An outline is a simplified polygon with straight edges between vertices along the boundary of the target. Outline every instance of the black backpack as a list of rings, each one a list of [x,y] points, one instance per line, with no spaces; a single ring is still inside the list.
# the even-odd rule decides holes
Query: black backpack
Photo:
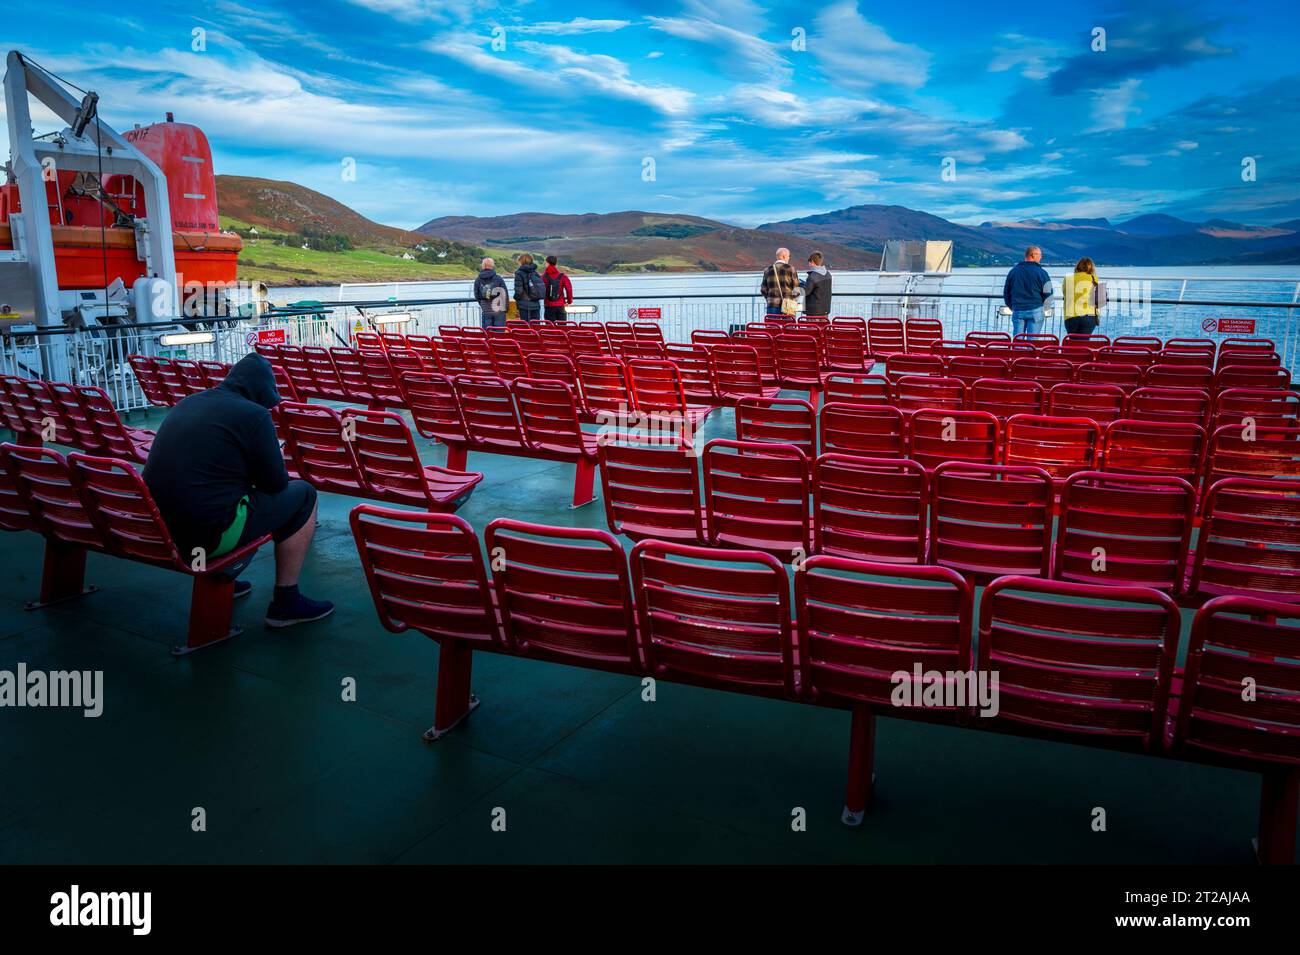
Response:
[[[523,284],[523,297],[528,301],[539,301],[545,293],[545,287],[541,275],[535,270],[529,270],[526,274],[525,280]]]
[[[547,301],[561,301],[563,293],[562,278],[562,273],[558,273],[554,276],[547,276],[545,280],[545,295]]]

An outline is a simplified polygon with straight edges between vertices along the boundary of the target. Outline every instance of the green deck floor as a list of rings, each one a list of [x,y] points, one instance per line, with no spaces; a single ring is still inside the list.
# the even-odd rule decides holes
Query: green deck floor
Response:
[[[166,648],[184,637],[189,581],[179,575],[92,554],[86,578],[103,591],[72,602],[28,613],[22,607],[38,590],[41,547],[35,534],[0,535],[0,669],[103,669],[105,706],[98,720],[69,709],[0,709],[0,863],[483,862],[1251,863],[1259,778],[1249,773],[891,719],[879,723],[876,802],[860,830],[840,826],[849,719],[845,712],[660,683],[656,703],[641,702],[639,679],[485,654],[476,657],[474,688],[483,705],[460,728],[435,745],[420,740],[432,720],[437,647],[419,634],[391,635],[377,623],[346,522],[352,498],[321,495],[320,526],[302,583],[305,593],[335,600],[339,610],[327,621],[277,632],[261,624],[274,570],[269,547],[248,570],[255,594],[235,606],[244,636],[190,656],[174,659]],[[570,510],[573,466],[471,453],[469,465],[487,476],[460,514],[480,530],[497,515],[571,526],[605,527],[601,502]],[[733,413],[723,409],[707,421],[700,438],[733,437]],[[357,702],[341,701],[342,680],[356,679]],[[1091,829],[1093,807],[1106,809],[1107,832]],[[191,831],[193,808],[206,810],[207,832]],[[429,464],[443,461],[444,450],[421,440]],[[807,831],[791,831],[794,809],[806,809]],[[131,423],[155,428],[162,415],[156,411]],[[506,831],[491,827],[496,809],[505,810]]]

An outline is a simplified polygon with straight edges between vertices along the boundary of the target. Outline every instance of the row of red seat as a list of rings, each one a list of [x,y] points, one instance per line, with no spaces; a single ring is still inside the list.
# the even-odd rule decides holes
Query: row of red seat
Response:
[[[987,411],[920,407],[910,411],[894,406],[830,401],[818,412],[809,402],[795,398],[744,398],[738,402],[735,419],[737,439],[794,445],[811,460],[819,452],[842,452],[881,457],[910,457],[929,468],[946,461],[1034,465],[1045,468],[1058,483],[1075,471],[1097,469],[1125,473],[1183,477],[1202,490],[1225,477],[1300,479],[1300,427],[1294,419],[1279,425],[1265,419],[1239,418],[1208,432],[1194,421],[1166,420],[1157,417],[1121,418],[1102,424],[1093,416],[1014,414],[1002,419]]]
[[[611,535],[597,530],[548,527],[500,518],[487,526],[482,543],[470,525],[455,516],[405,513],[361,505],[352,511],[351,526],[379,619],[392,633],[414,629],[440,644],[435,719],[425,739],[439,739],[480,704],[470,691],[473,654],[483,651],[849,710],[853,717],[843,822],[858,825],[872,796],[876,715],[910,718],[1227,765],[1263,774],[1259,853],[1264,862],[1289,863],[1294,853],[1300,725],[1299,677],[1294,606],[1235,597],[1213,600],[1197,614],[1185,672],[1176,670],[1181,615],[1169,596],[1151,588],[1103,586],[1012,576],[991,582],[980,599],[978,643],[973,640],[973,589],[962,576],[942,567],[907,567],[814,555],[795,568],[793,602],[789,574],[777,560],[761,551],[721,551],[656,540],[638,542],[629,557]],[[907,685],[914,671],[950,692],[924,706],[921,685]],[[1247,702],[1240,690],[1243,674],[1257,683],[1259,696]],[[977,698],[981,675],[997,684],[988,698]]]
[[[153,431],[126,427],[107,394],[102,388],[0,375],[0,426],[12,432],[18,444],[38,446],[47,441],[78,448],[83,451],[143,463],[154,437]]]
[[[188,652],[237,635],[243,628],[231,626],[234,578],[222,572],[249,556],[270,539],[269,534],[210,561],[198,554],[181,555],[140,475],[128,461],[74,452],[66,456],[51,449],[6,443],[0,446],[0,528],[12,531],[31,530],[44,536],[45,545],[39,601],[27,604],[30,609],[95,591],[84,584],[86,553],[92,551],[182,573],[193,578],[187,640],[172,652]]]
[[[1143,585],[1195,597],[1242,593],[1289,601],[1300,600],[1300,480],[1222,479],[1206,492],[1198,549],[1192,557],[1191,542],[1198,511],[1196,489],[1181,477],[1083,469],[1058,482],[1045,468],[1023,463],[1004,464],[946,461],[928,467],[914,459],[824,453],[812,462],[795,446],[719,439],[707,443],[701,457],[667,443],[608,440],[597,449],[609,530],[635,540],[658,539],[725,548],[756,549],[790,561],[815,553],[901,563],[928,563],[953,568],[979,584],[1007,574],[1053,576],[1080,581]]]

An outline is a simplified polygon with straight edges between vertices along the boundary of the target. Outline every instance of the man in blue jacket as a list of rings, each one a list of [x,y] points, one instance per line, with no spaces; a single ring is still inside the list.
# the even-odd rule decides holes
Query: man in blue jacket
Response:
[[[1024,260],[1016,264],[1009,272],[1004,283],[1004,303],[1012,312],[1013,335],[1032,334],[1043,320],[1044,305],[1054,292],[1049,275],[1040,265],[1041,249],[1034,245],[1026,249]]]

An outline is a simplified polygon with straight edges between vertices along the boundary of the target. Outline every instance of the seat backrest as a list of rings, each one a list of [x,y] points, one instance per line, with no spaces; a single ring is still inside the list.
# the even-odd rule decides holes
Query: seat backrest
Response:
[[[880,358],[896,353],[906,351],[904,325],[900,319],[872,317],[868,322],[868,345],[871,355]]]
[[[477,534],[465,520],[452,514],[411,512],[361,504],[351,510],[350,526],[380,623],[392,633],[414,629],[434,639],[452,639],[500,650],[506,649],[505,639],[498,622],[490,583]]]
[[[1164,729],[1180,625],[1179,611],[1169,596],[1149,588],[1114,587],[1014,576],[991,583],[980,601],[978,670],[999,673],[999,712],[993,719],[1018,723],[1039,734],[1063,736],[1078,741],[1088,739],[1145,749],[1158,748]]]
[[[1012,380],[1031,380],[1039,382],[1049,389],[1053,384],[1072,381],[1074,377],[1074,366],[1070,361],[1058,358],[1040,357],[1015,358],[1011,363],[1010,374]]]
[[[1300,479],[1300,427],[1254,426],[1244,423],[1218,426],[1211,437],[1205,468],[1205,486],[1207,490],[1217,481],[1226,477],[1251,477],[1277,479]]]
[[[637,341],[657,342],[661,343],[665,341],[661,327],[657,322],[643,321],[631,323],[634,337]]]
[[[1274,389],[1227,389],[1216,394],[1212,414],[1212,429],[1229,424],[1241,424],[1249,417],[1257,426],[1294,427],[1300,424],[1300,394],[1290,390]]]
[[[6,474],[7,491],[3,497],[5,529],[33,529],[47,536],[79,546],[104,549],[107,543],[68,461],[62,454],[51,449],[6,443],[0,447],[0,461]]]
[[[714,382],[719,396],[725,399],[734,399],[744,396],[761,396],[765,394],[764,379],[757,350],[750,344],[735,344],[727,343],[708,346],[712,357]]]
[[[1113,384],[1085,383],[1058,383],[1049,390],[1047,413],[1054,416],[1087,417],[1103,425],[1124,416],[1127,398],[1123,388]]]
[[[1143,384],[1153,387],[1199,389],[1209,391],[1214,388],[1214,373],[1208,366],[1196,364],[1173,364],[1165,363],[1163,355],[1161,362],[1146,369],[1143,379]]]
[[[910,567],[817,555],[808,559],[795,574],[796,612],[803,693],[816,702],[847,700],[894,707],[900,683],[893,678],[898,673],[946,674],[972,671],[972,587],[958,574],[945,568],[921,566]],[[934,709],[954,709],[945,702]]]
[[[1197,482],[1203,465],[1206,441],[1205,430],[1196,424],[1118,419],[1107,426],[1102,456],[1103,470],[1112,473],[1181,477]]]
[[[1204,515],[1196,549],[1190,588],[1192,593],[1212,596],[1242,594],[1291,603],[1300,602],[1300,480],[1263,480],[1244,478],[1225,478],[1211,486],[1205,496]]]
[[[199,363],[194,359],[173,359],[171,365],[177,377],[179,384],[168,385],[176,390],[176,400],[206,390],[210,387],[207,376]]]
[[[1052,478],[1042,467],[979,465],[948,461],[935,467],[930,480],[930,524],[929,563],[953,568],[978,584],[1006,574],[1047,575],[1050,565],[1053,495]]]
[[[924,353],[894,353],[887,357],[885,363],[885,374],[892,384],[905,376],[922,376],[929,375],[940,376],[944,374],[945,363],[943,357]]]
[[[577,359],[576,373],[585,406],[591,413],[618,421],[631,415],[632,405],[628,384],[626,367],[621,359],[608,355],[599,356],[583,355]]]
[[[705,496],[705,527],[709,543],[718,546],[770,552],[786,559],[795,554],[809,555],[812,549],[808,502],[810,471],[806,456],[796,446],[714,439],[705,445],[702,458]]]
[[[731,343],[731,337],[727,331],[708,329],[696,329],[691,331],[691,343],[711,349],[719,345],[726,345]]]
[[[1011,343],[1012,337],[1008,332],[992,331],[971,331],[966,334],[965,340],[978,343],[982,346],[990,342],[1002,342]]]
[[[16,469],[12,473],[8,462],[6,448],[13,448],[30,451],[30,446],[17,445],[7,442],[0,445],[0,530],[11,531],[39,530],[36,517],[32,513],[23,494]]]
[[[609,352],[607,341],[603,334],[599,335],[589,329],[579,327],[568,330],[570,353],[575,360],[579,357],[585,355],[603,355]]]
[[[665,345],[665,358],[677,364],[684,392],[690,400],[705,403],[713,403],[718,396],[713,377],[713,368],[709,350],[701,346],[674,343]]]
[[[1096,361],[1103,363],[1133,365],[1146,369],[1158,362],[1158,352],[1142,347],[1112,345],[1098,350],[1096,354]]]
[[[131,459],[137,456],[134,443],[107,393],[101,388],[93,386],[72,386],[85,415],[86,422],[94,435],[94,445],[85,449],[98,451],[108,457]]]
[[[889,405],[863,405],[835,401],[822,405],[818,420],[819,445],[822,452],[838,452],[876,457],[902,458],[907,454],[904,416],[900,410]]]
[[[57,410],[57,417],[54,422],[57,430],[61,430],[67,440],[62,442],[86,451],[97,452],[103,451],[102,442],[76,390],[76,386],[63,382],[44,382],[44,388],[49,401]]]
[[[786,333],[776,336],[776,358],[778,375],[782,382],[789,382],[799,385],[813,381],[820,385],[822,361],[822,350],[817,338],[809,334],[801,333]]]
[[[416,372],[408,371],[401,373],[399,381],[404,393],[404,402],[410,413],[417,430],[423,437],[453,442],[466,440],[466,432],[453,382],[443,374],[430,370]]]
[[[831,325],[827,330],[824,343],[825,359],[827,365],[832,368],[848,370],[865,370],[866,362],[866,335],[865,328],[842,325]]]
[[[754,348],[759,360],[761,374],[765,383],[776,381],[777,375],[775,352],[775,344],[773,336],[763,332],[748,331],[738,332],[732,335],[733,342],[738,345],[746,345]]]
[[[277,348],[277,356],[272,362],[273,369],[281,369],[277,376],[277,388],[280,388],[282,380],[287,378],[293,384],[291,389],[281,390],[281,397],[290,400],[299,401],[318,396],[312,366],[302,347],[284,345]]]
[[[1215,350],[1213,345],[1203,347],[1166,345],[1160,352],[1156,363],[1147,371],[1150,373],[1159,368],[1170,370],[1177,368],[1182,369],[1198,368],[1212,375],[1212,371],[1215,361]]]
[[[407,371],[423,371],[427,369],[424,360],[418,352],[403,345],[390,345],[386,346],[384,351],[400,390],[400,376]],[[436,370],[436,364],[429,366],[429,370]]]
[[[319,490],[350,494],[364,494],[365,490],[351,442],[344,435],[344,426],[339,413],[329,406],[297,402],[281,402],[277,411],[285,443],[285,449],[296,473]]]
[[[1046,347],[1060,344],[1058,336],[1048,333],[1021,333],[1014,336],[1013,343],[1019,343],[1028,344],[1036,350],[1040,350]]]
[[[1192,626],[1172,746],[1175,753],[1196,749],[1256,764],[1276,764],[1293,768],[1300,763],[1300,668],[1295,649],[1300,643],[1300,623],[1297,608],[1273,601],[1237,596],[1215,598],[1199,609]],[[1249,697],[1242,691],[1247,682],[1256,689]]]
[[[319,397],[336,398],[346,397],[347,392],[341,376],[328,349],[316,346],[304,346],[302,350],[304,357],[309,364],[314,385],[314,394]]]
[[[384,502],[430,507],[437,506],[430,497],[428,485],[418,450],[404,418],[396,412],[349,408],[340,413],[343,427],[352,431],[351,444],[363,485],[368,495]]]
[[[1067,333],[1063,340],[1063,345],[1085,347],[1092,351],[1111,344],[1111,339],[1107,335],[1072,333]]]
[[[1220,390],[1231,388],[1271,388],[1288,389],[1291,384],[1291,374],[1288,369],[1275,365],[1262,365],[1233,364],[1220,367],[1215,376],[1215,389]]]
[[[1140,386],[1144,379],[1144,371],[1140,365],[1089,361],[1077,366],[1075,380],[1079,384],[1111,384],[1130,391]]]
[[[523,377],[527,377],[527,367],[523,353],[518,342],[510,338],[497,338],[489,341],[489,348],[495,375],[509,381]]]
[[[1137,389],[1130,395],[1128,417],[1138,420],[1161,422],[1205,425],[1209,419],[1212,407],[1210,394],[1202,389],[1157,387],[1146,386]]]
[[[1153,336],[1117,336],[1113,342],[1113,347],[1138,349],[1150,351],[1158,351],[1164,346],[1161,338]]]
[[[440,369],[437,346],[434,340],[430,336],[418,335],[405,335],[406,346],[419,355],[424,365],[427,370],[436,370]]]
[[[923,409],[960,411],[966,407],[966,385],[961,379],[930,375],[906,375],[894,382],[894,406],[905,412]]]
[[[930,343],[929,353],[947,360],[953,357],[979,357],[983,348],[977,341],[961,340],[951,340],[941,339]]]
[[[577,375],[573,359],[567,355],[548,352],[537,352],[526,356],[525,363],[528,371],[527,378],[560,381],[570,386],[576,393],[579,387]]]
[[[51,390],[49,384],[41,380],[9,376],[6,380],[6,390],[12,402],[11,414],[21,426],[22,432],[44,440],[52,434],[54,442],[67,445],[74,443],[73,425],[66,417],[63,409]]]
[[[577,402],[569,386],[562,382],[539,379],[523,378],[515,381],[512,385],[526,444],[531,448],[549,452],[585,456],[587,452],[579,419]]]
[[[687,405],[678,368],[675,363],[664,359],[634,358],[626,362],[629,379],[629,386],[635,409],[639,414],[681,416],[685,414]]]
[[[892,387],[889,379],[881,375],[840,372],[833,372],[823,377],[824,399],[827,403],[886,405],[892,404]]]
[[[363,332],[355,332],[353,336],[357,349],[363,349],[367,348],[380,349],[384,348],[384,342],[378,333],[374,332]]]
[[[651,675],[695,684],[793,698],[798,694],[795,641],[791,617],[789,579],[784,567],[773,556],[757,551],[724,551],[646,539],[633,548],[630,558],[633,590],[636,596],[642,651]]]
[[[910,354],[922,354],[929,353],[932,344],[944,338],[942,323],[936,319],[910,318],[905,321],[906,350]]]
[[[497,375],[493,354],[491,350],[489,340],[484,336],[461,333],[455,340],[460,349],[467,375]]]
[[[493,567],[493,579],[506,637],[514,651],[548,660],[634,672],[641,671],[633,604],[624,549],[609,533],[597,529],[549,527],[499,517],[488,525],[483,539]]]
[[[817,417],[811,404],[803,399],[747,397],[737,401],[735,415],[736,437],[737,441],[786,444],[798,447],[810,461],[816,457]]]
[[[1087,470],[1070,476],[1062,489],[1055,549],[1054,578],[1100,584],[1146,586],[1177,595],[1183,591],[1190,541],[1196,515],[1196,492],[1192,484],[1179,477],[1135,477]]]
[[[814,465],[813,494],[814,551],[818,554],[902,564],[919,564],[925,562],[928,483],[925,469],[915,462],[903,459],[870,458],[844,454],[822,454]]]
[[[1018,414],[1039,414],[1045,407],[1046,393],[1041,384],[1035,381],[998,379],[979,379],[970,387],[969,402],[971,410],[987,411],[1002,420]]]
[[[1015,415],[1007,420],[1004,432],[1004,463],[1011,465],[1027,465],[1041,467],[1051,475],[1058,484],[1075,471],[1094,470],[1099,463],[1102,440],[1101,428],[1094,420],[1087,418],[1056,417],[1048,415]]]
[[[337,372],[345,394],[349,399],[369,401],[371,395],[369,377],[366,365],[363,361],[361,352],[350,348],[333,347],[328,350]]]
[[[615,347],[618,354],[625,362],[637,358],[663,360],[666,356],[665,343],[653,341],[636,339],[626,339],[619,341]]]
[[[962,380],[970,388],[980,378],[1003,379],[1009,374],[1009,364],[1005,359],[981,354],[973,355],[953,355],[947,359],[945,372],[948,376]]]
[[[365,379],[364,390],[379,401],[390,403],[400,403],[403,397],[388,352],[380,348],[374,349],[366,348],[359,351],[358,355]]]
[[[149,356],[136,354],[128,356],[128,361],[135,374],[138,383],[147,401],[152,405],[164,407],[171,404],[171,397],[165,386],[160,374],[156,359]]]
[[[999,463],[1000,445],[1000,426],[998,420],[988,412],[932,409],[921,409],[912,414],[907,421],[907,456],[925,468],[930,469],[945,461],[961,461],[990,465]]]
[[[607,524],[611,531],[637,540],[652,538],[699,544],[705,542],[698,456],[679,443],[640,439],[636,436],[624,436],[623,440],[608,434],[597,448]]]
[[[605,325],[606,334],[611,346],[617,347],[620,342],[633,340],[635,337],[635,332],[631,324],[626,322],[606,322]]]
[[[189,572],[195,554],[180,554],[142,477],[128,462],[74,452],[68,456],[67,464],[104,542],[108,551],[136,560]]]
[[[432,341],[435,352],[436,366],[439,371],[450,378],[463,374],[470,374],[470,364],[466,356],[462,342],[456,337],[443,337]]]
[[[454,379],[454,387],[467,435],[474,444],[485,446],[489,450],[494,447],[506,450],[522,450],[526,444],[513,393],[505,380],[495,376],[460,375]]]
[[[595,335],[602,345],[605,353],[611,353],[610,340],[604,323],[596,321],[589,322],[578,322],[578,328],[591,332]]]

